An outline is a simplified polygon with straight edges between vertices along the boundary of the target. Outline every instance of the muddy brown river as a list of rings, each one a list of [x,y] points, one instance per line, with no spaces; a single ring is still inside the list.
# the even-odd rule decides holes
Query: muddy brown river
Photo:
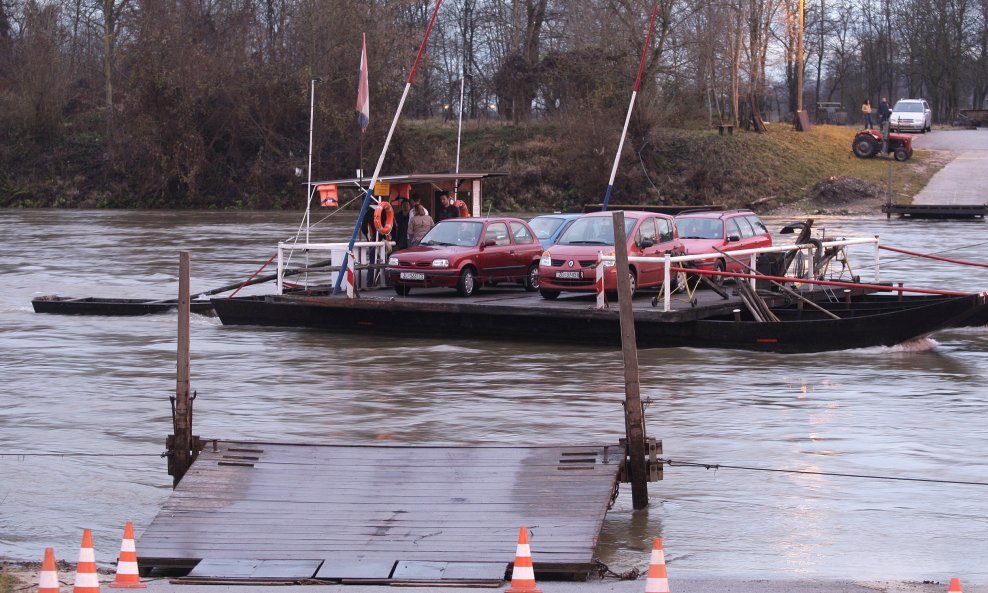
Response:
[[[652,537],[663,536],[668,561],[680,575],[777,579],[814,577],[945,581],[951,575],[988,583],[988,328],[953,329],[905,346],[805,355],[686,349],[642,350],[639,355],[649,434],[663,440],[667,459],[722,465],[711,469],[682,465],[666,467],[664,482],[649,484],[650,506],[633,512],[627,484],[606,517],[598,548],[600,560],[619,573],[647,562]],[[0,210],[0,386],[0,557],[40,561],[44,547],[54,546],[60,559],[75,560],[82,528],[92,528],[100,563],[115,561],[124,522],[131,519],[139,536],[172,490],[162,453],[171,428],[169,398],[175,391],[176,313],[133,318],[34,314],[31,297],[46,295],[174,298],[180,249],[191,251],[193,294],[247,278],[298,228],[299,213],[269,213]],[[293,329],[223,326],[214,317],[192,316],[192,386],[196,391],[194,431],[207,438],[324,442],[572,444],[615,443],[623,434],[621,353],[587,344],[562,345],[405,338],[384,339]],[[988,262],[985,223],[887,220],[881,216],[817,219],[830,235],[880,236],[888,245]],[[967,290],[988,290],[987,270],[882,254],[882,278],[908,285]],[[319,232],[336,240],[348,238],[353,219],[339,219]],[[851,252],[863,279],[870,279],[872,250]],[[792,219],[765,219],[773,232]],[[271,292],[272,286],[258,286],[241,294]]]

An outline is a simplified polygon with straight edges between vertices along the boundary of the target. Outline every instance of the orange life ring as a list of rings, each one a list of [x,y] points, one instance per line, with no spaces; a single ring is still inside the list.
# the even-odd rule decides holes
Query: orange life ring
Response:
[[[458,199],[452,204],[457,208],[459,217],[469,217],[470,215],[469,209],[463,200]]]
[[[374,225],[376,229],[380,234],[385,235],[389,234],[394,224],[394,214],[392,206],[389,201],[382,201],[379,205],[375,207],[374,216]],[[385,219],[382,224],[382,217]]]

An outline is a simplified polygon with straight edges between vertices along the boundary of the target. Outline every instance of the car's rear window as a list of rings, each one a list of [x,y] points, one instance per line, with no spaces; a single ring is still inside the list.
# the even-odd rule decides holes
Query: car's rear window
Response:
[[[756,216],[750,215],[746,217],[748,221],[751,225],[757,234],[768,234],[769,232],[767,228],[761,220]]]
[[[564,219],[556,217],[546,216],[541,216],[532,219],[529,223],[531,228],[540,239],[549,239],[558,227],[562,224]]]
[[[676,222],[681,239],[723,239],[723,225],[721,219],[705,218],[677,217]]]

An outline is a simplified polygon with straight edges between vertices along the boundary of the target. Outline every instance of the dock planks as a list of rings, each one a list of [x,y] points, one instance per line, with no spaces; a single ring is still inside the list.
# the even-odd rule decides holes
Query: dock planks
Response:
[[[279,561],[299,571],[292,580],[316,578],[328,580],[415,581],[414,575],[457,574],[477,570],[490,574],[491,567],[513,563],[519,527],[528,527],[536,572],[584,577],[593,567],[597,536],[617,482],[625,450],[617,445],[549,447],[308,445],[217,441],[210,442],[138,541],[140,567],[145,572],[157,567],[197,568],[189,576],[247,579],[249,574],[270,574],[264,563]]]

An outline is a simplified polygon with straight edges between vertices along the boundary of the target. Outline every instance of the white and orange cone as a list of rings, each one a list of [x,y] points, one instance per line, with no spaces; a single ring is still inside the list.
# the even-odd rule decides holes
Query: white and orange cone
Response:
[[[53,548],[49,547],[45,549],[43,562],[39,578],[39,584],[38,593],[59,593],[59,585],[56,562]]]
[[[670,592],[665,561],[661,538],[655,538],[653,544],[646,582],[645,593],[668,593]]]
[[[520,527],[516,556],[512,571],[512,576],[511,585],[504,593],[541,593],[541,590],[537,588],[535,580],[533,565],[526,527]]]
[[[96,567],[95,556],[90,529],[84,529],[75,579],[73,593],[99,593],[100,589]]]
[[[950,579],[949,589],[949,593],[962,593],[961,585],[958,578],[954,577]]]
[[[125,525],[124,533],[118,562],[115,580],[108,586],[112,588],[146,588],[145,584],[141,583],[138,570],[138,564],[132,523],[128,520]]]

